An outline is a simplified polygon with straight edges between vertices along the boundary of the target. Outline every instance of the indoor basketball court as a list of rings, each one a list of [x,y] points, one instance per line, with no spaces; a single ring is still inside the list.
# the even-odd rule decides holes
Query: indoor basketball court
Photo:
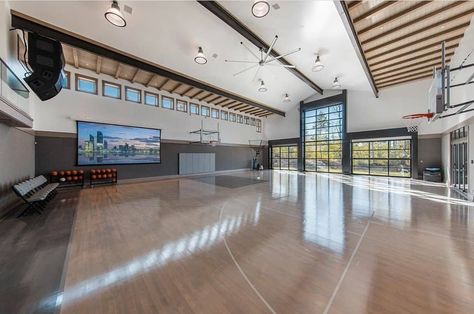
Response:
[[[474,2],[468,1],[21,1],[0,1],[0,81],[0,313],[470,313],[474,310]]]

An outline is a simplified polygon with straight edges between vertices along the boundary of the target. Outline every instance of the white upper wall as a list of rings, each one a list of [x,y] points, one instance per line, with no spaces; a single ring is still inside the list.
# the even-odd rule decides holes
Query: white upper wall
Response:
[[[156,128],[162,129],[162,138],[168,140],[178,140],[195,141],[199,140],[199,136],[189,134],[189,132],[199,129],[203,120],[204,129],[217,129],[218,122],[221,132],[221,142],[227,144],[249,144],[248,139],[262,139],[264,133],[257,133],[256,127],[239,123],[199,116],[168,109],[130,102],[124,100],[124,86],[128,86],[149,91],[153,93],[187,101],[190,102],[188,98],[147,87],[122,80],[118,80],[106,75],[97,75],[91,71],[79,69],[71,69],[68,65],[67,70],[71,71],[71,90],[63,89],[56,97],[44,102],[38,102],[34,123],[34,129],[38,131],[44,131],[76,133],[76,120],[80,120]],[[76,72],[89,76],[99,78],[98,95],[94,95],[75,91],[74,76]],[[102,96],[102,79],[111,82],[116,82],[122,85],[122,100],[115,99]],[[204,105],[219,109],[202,101]],[[266,121],[262,121],[263,128]]]

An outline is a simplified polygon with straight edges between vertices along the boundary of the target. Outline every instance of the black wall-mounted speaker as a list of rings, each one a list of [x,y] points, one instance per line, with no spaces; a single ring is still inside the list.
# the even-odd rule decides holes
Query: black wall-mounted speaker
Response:
[[[34,33],[29,33],[28,38],[28,63],[33,72],[32,74],[25,78],[25,81],[39,98],[43,101],[47,100],[55,96],[61,91],[64,78],[64,74],[63,70],[64,66],[64,57],[61,44],[59,41],[44,37]]]

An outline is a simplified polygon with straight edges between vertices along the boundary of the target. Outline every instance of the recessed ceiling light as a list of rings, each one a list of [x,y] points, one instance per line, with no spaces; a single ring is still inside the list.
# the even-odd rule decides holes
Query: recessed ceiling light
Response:
[[[291,102],[291,98],[290,100],[288,93],[286,93],[283,99],[283,102],[286,103]]]
[[[318,54],[315,61],[315,64],[312,69],[313,72],[318,72],[324,69],[324,66],[320,60],[320,56]]]
[[[335,77],[334,81],[333,82],[331,87],[334,89],[340,89],[341,87],[341,85],[338,79],[338,77]]]
[[[260,87],[258,89],[259,92],[266,92],[268,90],[263,80],[260,80]]]
[[[207,59],[204,54],[203,51],[202,47],[199,47],[198,49],[198,53],[194,59],[195,62],[202,65],[207,63]]]
[[[261,18],[265,16],[269,13],[270,9],[270,5],[269,5],[268,1],[264,0],[255,0],[251,10],[253,15],[258,18]]]
[[[113,0],[112,3],[111,7],[105,12],[104,16],[106,19],[108,21],[115,26],[120,27],[125,27],[127,24],[125,19],[122,13],[121,14],[120,8],[117,1]]]

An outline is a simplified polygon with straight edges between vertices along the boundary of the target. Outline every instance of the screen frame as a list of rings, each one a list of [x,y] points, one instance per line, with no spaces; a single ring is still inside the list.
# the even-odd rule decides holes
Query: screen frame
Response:
[[[76,120],[76,147],[75,166],[80,167],[91,167],[102,166],[125,165],[140,165],[161,164],[162,162],[161,146],[162,142],[162,129],[145,127],[130,125],[126,125],[110,123],[96,122],[94,121]],[[124,127],[139,128],[151,130],[160,131],[160,147],[159,156],[160,162],[132,163],[112,163],[90,164],[79,164],[79,156],[78,152],[79,142],[79,122],[87,123],[91,123],[105,125],[119,126]]]

